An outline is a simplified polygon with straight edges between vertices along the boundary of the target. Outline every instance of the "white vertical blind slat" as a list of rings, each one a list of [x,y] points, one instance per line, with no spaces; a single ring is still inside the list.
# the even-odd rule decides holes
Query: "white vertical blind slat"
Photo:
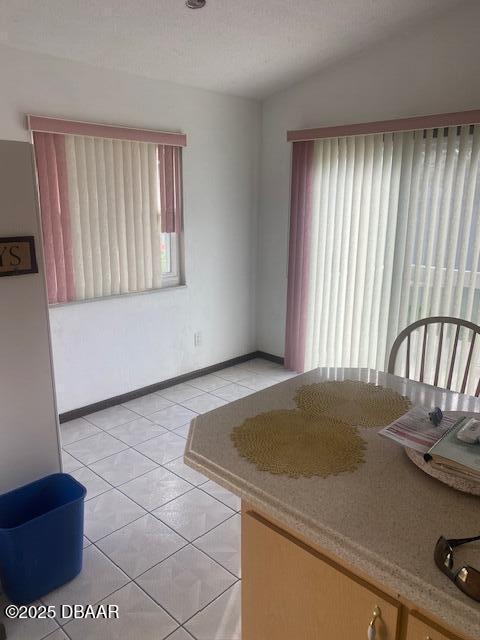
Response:
[[[327,192],[325,202],[325,207],[323,214],[325,217],[327,230],[326,235],[324,285],[321,325],[326,329],[320,332],[320,352],[322,361],[327,362],[327,350],[329,331],[329,325],[328,321],[330,309],[330,298],[332,287],[332,265],[334,246],[334,241],[336,230],[335,228],[338,224],[338,216],[330,218],[329,213],[336,210],[337,193],[338,183],[338,139],[329,141],[329,159],[331,170],[330,170],[328,183],[326,186]]]
[[[93,138],[94,146],[95,159],[98,212],[99,238],[100,242],[102,281],[102,296],[112,295],[112,277],[110,259],[110,243],[109,239],[110,233],[108,222],[107,195],[106,174],[106,166],[104,148],[104,140],[99,138]]]
[[[351,222],[348,255],[346,301],[347,299],[343,338],[343,352],[342,359],[346,362],[356,362],[352,355],[352,339],[354,320],[354,309],[353,300],[355,295],[356,273],[356,267],[357,259],[360,209],[362,184],[364,165],[365,141],[365,136],[360,136],[354,139],[355,148],[354,163],[355,169],[354,171],[353,182],[351,216]],[[353,364],[350,366],[357,366]]]
[[[347,285],[347,274],[349,243],[351,223],[351,209],[353,193],[354,165],[355,149],[354,140],[348,137],[345,141],[346,150],[345,153],[345,194],[343,200],[343,209],[341,213],[343,220],[339,269],[338,300],[338,324],[336,324],[335,345],[335,362],[343,363],[343,351],[342,347],[343,343],[345,311],[347,303],[346,297]]]
[[[434,251],[437,243],[438,229],[438,221],[440,217],[441,189],[444,171],[446,151],[446,141],[445,136],[441,135],[437,137],[436,146],[436,152],[434,164],[432,184],[432,191],[430,199],[428,230],[428,241],[426,250],[425,267],[425,277],[424,292],[421,306],[420,317],[426,317],[431,315],[432,286],[434,274]]]
[[[328,278],[326,277],[327,267],[327,247],[328,245],[327,224],[329,189],[330,176],[332,171],[331,156],[331,140],[325,140],[322,146],[323,150],[322,161],[323,165],[321,189],[320,194],[320,213],[321,227],[319,237],[318,268],[318,273],[316,293],[318,304],[318,315],[315,324],[315,330],[314,339],[318,352],[318,365],[322,365],[324,361],[324,354],[322,342],[322,338],[325,327],[323,323],[325,318],[325,306],[324,302],[328,285]]]
[[[344,235],[344,217],[345,207],[344,202],[346,194],[346,175],[347,151],[346,138],[341,138],[338,144],[338,160],[337,193],[336,209],[339,215],[333,217],[335,224],[333,236],[332,277],[332,284],[330,291],[329,309],[333,310],[338,308],[339,284],[339,271],[342,247],[342,239]],[[329,322],[328,327],[327,348],[326,361],[331,363],[335,358],[335,346],[338,339],[337,332],[338,324]]]
[[[356,366],[361,366],[360,353],[361,331],[361,319],[364,312],[364,296],[367,247],[371,210],[370,206],[373,164],[373,137],[368,135],[365,139],[364,152],[364,162],[362,175],[360,183],[360,194],[358,216],[358,238],[356,258],[356,285],[354,289],[353,308],[355,321],[352,326],[351,356]]]
[[[455,291],[455,295],[453,305],[453,314],[458,317],[461,312],[461,307],[463,298],[464,286],[470,284],[470,272],[467,271],[467,261],[472,222],[475,208],[475,195],[478,177],[480,170],[480,127],[475,127],[471,148],[470,160],[466,180],[465,195],[462,231],[458,245],[459,264],[458,268],[459,274],[458,282]]]
[[[405,265],[408,228],[408,209],[412,179],[414,140],[413,131],[401,134],[403,138],[401,172],[400,179],[394,256],[392,274],[392,283],[389,316],[388,321],[388,341],[391,345],[400,328],[399,324],[400,318],[401,290]]]
[[[424,131],[414,131],[413,155],[407,207],[405,211],[407,228],[405,243],[405,250],[403,270],[401,285],[398,327],[398,332],[412,322],[415,316],[411,303],[414,274],[415,269],[414,260],[415,241],[417,236],[418,219],[421,196],[421,184],[423,180],[425,161],[425,150]],[[416,375],[417,362],[409,356],[408,368],[411,375]],[[411,336],[410,354],[417,349],[417,333]]]
[[[134,223],[136,271],[137,275],[137,290],[141,291],[145,290],[144,240],[142,211],[143,207],[142,199],[141,168],[140,143],[131,142],[132,158],[132,186],[133,208],[133,223]]]
[[[480,232],[479,228],[480,224],[478,210],[480,199],[480,181],[478,178],[480,171],[479,149],[480,143],[480,126],[476,125],[474,132],[472,151],[472,156],[471,171],[467,193],[467,210],[476,208],[477,212],[473,219],[476,223],[476,232],[473,233],[473,242],[471,248],[471,253],[467,250],[467,255],[470,255],[470,269],[466,276],[467,293],[464,313],[466,318],[476,321],[480,317],[479,298],[479,292],[480,284],[479,280],[480,262]],[[467,359],[468,344],[465,340],[462,344],[462,359]],[[475,363],[479,363],[478,354],[479,344],[476,344]]]
[[[94,297],[101,297],[103,294],[103,272],[99,215],[98,206],[98,199],[97,168],[96,164],[94,139],[86,136],[85,141],[86,177],[86,184],[88,196],[88,210],[90,222],[90,242],[92,254],[93,278]]]
[[[378,363],[378,348],[379,344],[382,283],[384,273],[385,251],[387,234],[388,214],[388,205],[390,194],[390,185],[392,173],[393,143],[393,134],[386,134],[383,140],[382,166],[376,177],[379,181],[378,190],[378,205],[377,222],[378,234],[376,234],[376,250],[374,268],[370,276],[372,284],[372,295],[368,345],[369,362],[375,363],[375,368],[383,369],[383,363]]]
[[[413,259],[415,263],[413,277],[413,283],[411,291],[411,313],[410,322],[419,312],[418,307],[421,290],[421,285],[422,281],[425,277],[425,270],[423,266],[423,255],[425,239],[428,232],[427,223],[427,217],[430,213],[429,208],[429,193],[431,189],[432,181],[432,173],[431,168],[435,160],[435,155],[436,145],[434,144],[433,131],[432,128],[426,132],[425,157],[423,168],[423,172],[419,187],[420,191],[419,200],[417,236],[417,241],[416,252]]]
[[[132,163],[132,153],[131,142],[122,141],[123,161],[124,190],[125,200],[125,212],[128,262],[128,287],[130,291],[138,291],[138,285],[136,251],[135,219],[133,186]]]
[[[129,240],[127,237],[127,228],[124,175],[124,150],[122,141],[116,140],[112,141],[113,149],[113,154],[115,185],[116,217],[120,272],[120,292],[123,293],[130,291],[129,284],[129,271],[128,248]]]
[[[456,269],[457,247],[460,240],[459,236],[461,223],[462,208],[464,196],[467,165],[471,150],[469,143],[469,126],[463,126],[458,139],[458,148],[455,149],[457,157],[453,182],[452,200],[448,220],[444,221],[448,228],[445,276],[442,295],[442,313],[454,314],[454,303],[455,293],[458,287],[463,288],[463,275],[460,269]],[[448,352],[453,351],[454,332],[453,327],[449,327],[446,333],[446,345]],[[462,364],[467,340],[461,340],[460,362]],[[448,362],[444,361],[442,372],[445,381],[448,375]]]
[[[321,279],[317,267],[317,260],[319,253],[319,242],[320,234],[319,230],[320,222],[320,215],[313,215],[311,223],[311,229],[309,250],[311,255],[308,282],[308,299],[314,301],[317,299],[317,281]],[[319,308],[315,303],[307,316],[305,366],[307,370],[318,366],[319,360],[318,316]],[[320,207],[320,198],[322,175],[322,171],[315,171],[313,187],[312,207],[315,212],[319,211]],[[322,167],[323,141],[318,141],[314,147],[314,161],[315,167]]]
[[[396,234],[400,188],[400,181],[402,170],[402,163],[404,139],[403,134],[397,134],[392,136],[392,162],[389,186],[388,201],[388,220],[386,228],[385,243],[384,265],[382,281],[379,314],[378,350],[377,361],[381,363],[386,367],[389,321],[391,295],[393,284],[393,276]]]
[[[446,255],[447,241],[449,230],[450,209],[452,200],[453,186],[457,157],[457,136],[456,127],[450,127],[448,131],[448,138],[444,176],[441,187],[441,199],[439,233],[436,248],[436,265],[435,274],[433,280],[432,303],[431,315],[438,315],[441,313],[442,299],[444,292],[445,276],[444,267]]]
[[[419,205],[420,183],[423,173],[425,156],[424,152],[423,131],[416,131],[414,134],[414,140],[410,189],[407,207],[405,211],[407,225],[405,243],[405,253],[400,295],[400,302],[398,327],[400,331],[412,321],[410,305],[412,278],[415,272],[412,268],[414,256],[414,247],[417,229],[418,209]]]
[[[83,267],[85,283],[85,298],[91,298],[95,296],[93,256],[93,250],[91,240],[88,182],[87,175],[87,167],[85,143],[85,138],[74,136],[75,146],[77,175],[81,226],[83,259]]]
[[[321,141],[316,148],[315,157],[321,168],[318,181],[315,188],[315,197],[317,205],[318,216],[314,216],[313,225],[313,232],[314,244],[311,248],[311,262],[314,266],[314,276],[312,280],[312,288],[314,292],[315,305],[313,310],[312,331],[312,343],[314,351],[314,357],[311,366],[319,366],[322,355],[320,349],[321,319],[323,307],[323,302],[326,242],[326,218],[324,214],[328,192],[328,183],[330,170],[329,161],[329,141]]]
[[[365,223],[365,235],[366,239],[362,273],[363,292],[360,298],[361,304],[359,340],[359,356],[358,361],[360,366],[367,366],[369,359],[369,330],[371,317],[373,288],[373,280],[372,275],[375,271],[376,248],[378,236],[378,222],[383,156],[383,140],[381,135],[371,136],[371,160],[369,164],[369,173],[366,177],[367,187],[365,191],[364,202],[362,206],[369,210],[368,223]]]
[[[106,206],[108,222],[108,243],[109,247],[111,294],[119,294],[121,290],[120,281],[120,261],[116,212],[117,206],[116,198],[115,177],[114,158],[113,141],[110,139],[104,139],[104,146],[105,172],[106,200]]]
[[[453,295],[457,287],[455,282],[456,276],[455,271],[455,267],[457,252],[457,247],[461,222],[462,207],[465,191],[465,184],[467,164],[471,150],[468,143],[469,133],[469,126],[461,128],[455,179],[452,198],[450,217],[447,224],[448,230],[446,260],[446,274],[443,300],[444,308],[450,310],[453,306]],[[461,284],[461,271],[457,268],[458,284]]]
[[[140,170],[141,180],[142,202],[142,216],[143,238],[143,254],[144,266],[145,288],[150,290],[153,286],[152,259],[151,228],[150,212],[151,206],[150,199],[149,178],[148,155],[148,144],[140,144]]]
[[[375,272],[377,253],[380,199],[382,184],[381,180],[383,165],[383,140],[381,135],[374,135],[373,140],[373,148],[371,182],[369,228],[367,234],[367,241],[364,278],[364,293],[362,301],[363,305],[360,322],[360,332],[359,361],[361,366],[367,366],[371,358],[369,335],[373,302],[374,280],[372,276]]]
[[[148,151],[149,191],[150,207],[151,243],[152,259],[152,277],[153,287],[161,287],[161,238],[160,215],[160,198],[158,173],[158,148],[149,144]]]
[[[75,290],[76,298],[80,300],[86,298],[83,248],[82,245],[82,229],[78,186],[76,153],[74,136],[65,136],[65,145],[68,185],[68,191],[70,214],[71,231],[73,251],[75,282]]]

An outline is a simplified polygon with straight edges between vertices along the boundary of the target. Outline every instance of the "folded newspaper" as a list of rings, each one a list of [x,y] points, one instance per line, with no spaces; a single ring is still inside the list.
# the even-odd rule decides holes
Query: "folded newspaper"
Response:
[[[435,427],[429,419],[429,410],[418,407],[415,407],[380,431],[380,435],[390,438],[402,446],[410,448],[425,454],[454,424],[458,417],[448,416],[444,415],[439,425]]]

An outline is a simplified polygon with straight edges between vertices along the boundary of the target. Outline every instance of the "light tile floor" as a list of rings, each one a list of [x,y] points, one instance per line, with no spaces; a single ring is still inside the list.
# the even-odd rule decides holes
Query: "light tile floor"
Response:
[[[183,454],[190,421],[193,417],[277,383],[294,375],[280,366],[262,359],[255,359],[69,422],[61,425],[64,469],[86,486],[84,569],[75,580],[43,598],[44,604],[118,604],[119,621],[71,620],[67,619],[7,622],[8,640],[117,640],[240,640],[240,499],[183,463]]]

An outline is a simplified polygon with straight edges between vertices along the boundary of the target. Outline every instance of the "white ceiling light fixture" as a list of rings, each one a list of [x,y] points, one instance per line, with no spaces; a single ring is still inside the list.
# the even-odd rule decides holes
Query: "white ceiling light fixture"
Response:
[[[193,9],[197,9],[202,8],[206,5],[206,0],[186,0],[185,4],[188,8]]]

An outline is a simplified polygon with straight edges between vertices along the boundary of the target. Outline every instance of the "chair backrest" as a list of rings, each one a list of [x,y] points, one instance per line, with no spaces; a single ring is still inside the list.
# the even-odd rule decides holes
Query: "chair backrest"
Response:
[[[420,366],[419,381],[424,383],[425,371],[425,364],[427,353],[427,332],[430,325],[440,325],[435,360],[435,371],[433,385],[438,386],[444,341],[445,325],[456,325],[454,341],[449,364],[445,388],[451,389],[452,382],[459,344],[460,329],[463,327],[472,332],[472,336],[464,369],[460,392],[465,393],[471,366],[476,337],[480,332],[480,326],[462,319],[444,316],[437,316],[419,320],[406,327],[398,336],[393,344],[390,354],[388,365],[388,373],[394,374],[397,357],[400,347],[406,338],[405,378],[410,378],[411,362],[411,333],[423,326],[423,334]],[[480,396],[480,379],[476,388],[475,396]]]

